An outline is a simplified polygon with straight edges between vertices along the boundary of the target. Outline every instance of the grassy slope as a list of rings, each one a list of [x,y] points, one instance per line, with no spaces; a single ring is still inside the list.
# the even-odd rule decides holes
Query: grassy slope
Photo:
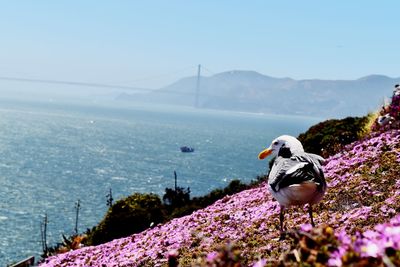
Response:
[[[202,210],[196,211],[191,215],[183,217],[126,238],[118,239],[102,245],[84,248],[47,259],[43,266],[103,266],[162,266],[167,266],[167,255],[172,251],[178,254],[178,260],[182,266],[187,266],[199,261],[203,263],[215,256],[214,252],[227,243],[234,244],[235,255],[241,258],[242,263],[248,265],[261,259],[268,259],[271,263],[290,249],[293,245],[291,239],[279,242],[278,219],[279,207],[267,191],[266,183],[261,186],[229,196]],[[316,206],[315,220],[317,224],[329,224],[337,234],[343,229],[349,234],[370,229],[377,224],[387,221],[400,212],[400,181],[398,177],[400,170],[400,130],[391,130],[349,145],[344,151],[328,159],[325,168],[329,189],[321,203]],[[298,229],[300,225],[308,222],[308,216],[303,208],[292,208],[286,215],[286,225],[288,229]]]

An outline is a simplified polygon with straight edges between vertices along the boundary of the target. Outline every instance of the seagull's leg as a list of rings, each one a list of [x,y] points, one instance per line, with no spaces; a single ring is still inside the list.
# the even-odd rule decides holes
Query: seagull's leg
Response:
[[[312,206],[310,203],[308,207],[308,212],[310,217],[311,223],[312,226],[315,227],[315,224],[313,219],[313,215],[312,212],[313,214]]]
[[[280,218],[279,216],[280,220],[280,236],[279,240],[284,240],[285,238],[285,234],[283,229],[284,221],[284,207],[282,206],[280,206]]]

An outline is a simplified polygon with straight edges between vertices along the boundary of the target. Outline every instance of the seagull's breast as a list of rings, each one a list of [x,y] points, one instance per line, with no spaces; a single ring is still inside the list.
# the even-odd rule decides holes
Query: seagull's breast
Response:
[[[318,202],[323,198],[324,192],[319,191],[316,183],[310,181],[310,182],[307,181],[299,184],[293,184],[287,187],[282,188],[276,192],[269,185],[269,190],[273,196],[279,203],[281,206],[288,207],[294,205],[303,205],[308,203],[313,204]]]
[[[326,184],[322,168],[320,163],[323,159],[317,155],[306,153],[300,153],[288,158],[278,157],[275,161],[268,178],[269,189],[271,193],[281,206],[287,207],[293,205],[303,205],[307,203],[313,204],[319,202],[322,198],[326,189]]]

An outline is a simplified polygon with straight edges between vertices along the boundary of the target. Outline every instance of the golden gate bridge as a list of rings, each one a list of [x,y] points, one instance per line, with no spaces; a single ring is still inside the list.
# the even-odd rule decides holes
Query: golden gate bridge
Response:
[[[196,83],[194,84],[193,91],[184,92],[165,89],[153,89],[133,86],[113,84],[92,82],[82,82],[78,81],[58,80],[46,79],[26,78],[20,77],[0,76],[0,81],[18,82],[25,83],[31,83],[52,84],[57,85],[87,87],[98,88],[119,89],[123,90],[139,92],[139,91],[146,92],[154,92],[166,94],[174,94],[187,95],[194,96],[194,106],[198,108],[199,102],[200,91],[201,75],[201,70],[205,70],[212,74],[216,74],[209,70],[203,66],[203,67],[199,64],[197,67],[197,74]],[[148,78],[137,79],[134,81],[142,81],[147,79],[151,79],[162,76],[166,76],[165,75],[159,75]],[[190,66],[182,70],[186,70],[195,66]]]

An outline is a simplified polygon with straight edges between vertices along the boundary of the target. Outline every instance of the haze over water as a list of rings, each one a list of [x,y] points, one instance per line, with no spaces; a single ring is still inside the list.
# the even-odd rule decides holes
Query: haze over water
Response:
[[[191,188],[191,196],[204,195],[213,189],[227,185],[233,178],[247,182],[266,172],[266,163],[257,159],[258,152],[276,136],[282,134],[298,135],[320,120],[311,118],[238,113],[165,107],[142,107],[120,108],[115,107],[13,102],[2,101],[0,112],[0,214],[0,266],[6,265],[34,254],[38,260],[41,249],[40,224],[43,220],[44,214],[48,214],[48,245],[53,245],[61,240],[61,234],[72,235],[75,225],[75,203],[80,200],[81,207],[78,226],[80,233],[96,225],[107,211],[106,196],[111,187],[115,201],[136,192],[152,192],[162,196],[165,188],[174,186],[173,171],[178,173],[178,186]],[[195,153],[181,153],[179,147],[185,145],[195,147]]]

